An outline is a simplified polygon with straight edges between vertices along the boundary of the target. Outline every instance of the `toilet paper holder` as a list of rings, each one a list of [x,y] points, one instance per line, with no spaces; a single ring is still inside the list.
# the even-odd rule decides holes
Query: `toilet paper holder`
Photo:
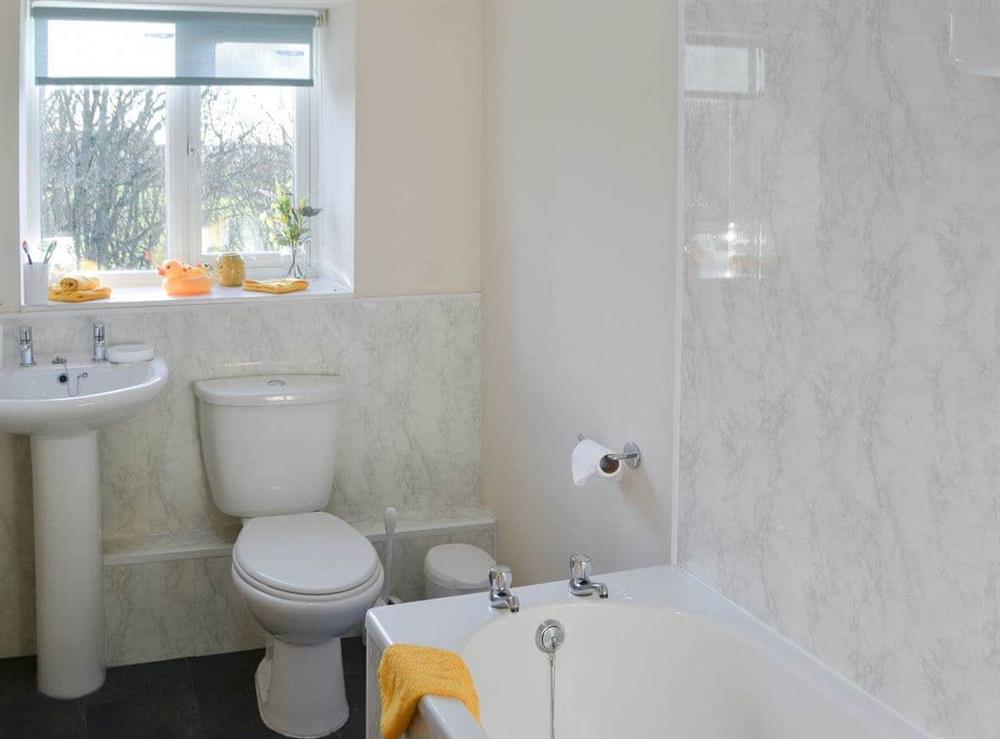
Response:
[[[603,455],[602,461],[607,460],[613,462],[623,462],[631,469],[637,469],[641,463],[641,452],[638,446],[632,441],[627,441],[624,446],[622,453],[618,454],[615,453]],[[577,434],[578,441],[584,441],[586,437],[582,434]]]

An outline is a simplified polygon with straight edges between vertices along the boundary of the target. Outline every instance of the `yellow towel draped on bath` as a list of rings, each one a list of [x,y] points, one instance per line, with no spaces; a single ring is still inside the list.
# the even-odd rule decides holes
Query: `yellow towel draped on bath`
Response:
[[[249,291],[255,291],[276,294],[290,293],[307,289],[310,285],[309,280],[285,278],[279,279],[260,281],[249,279],[244,280],[243,285],[243,289]]]
[[[48,295],[50,300],[62,302],[83,302],[108,298],[111,294],[111,289],[107,287],[101,287],[99,279],[95,277],[79,276],[64,277],[58,284],[50,286]]]
[[[396,644],[388,647],[382,655],[378,675],[382,706],[381,731],[385,739],[396,739],[406,731],[416,711],[420,699],[425,695],[432,695],[453,698],[463,701],[472,715],[480,721],[479,700],[471,675],[465,662],[459,654],[451,651],[431,647],[407,644]]]
[[[57,286],[61,292],[79,292],[93,290],[100,287],[100,282],[99,278],[82,275],[73,275],[62,278]]]

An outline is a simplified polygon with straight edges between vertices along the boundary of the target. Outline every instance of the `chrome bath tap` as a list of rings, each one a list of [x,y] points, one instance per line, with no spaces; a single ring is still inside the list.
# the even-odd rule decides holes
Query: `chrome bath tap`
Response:
[[[19,333],[20,367],[31,367],[35,365],[33,354],[33,339],[32,328],[29,326],[21,326]]]
[[[105,326],[103,322],[99,321],[95,321],[93,325],[93,361],[98,362],[107,362],[107,353],[105,337]]]
[[[512,578],[512,573],[509,567],[499,565],[491,568],[489,572],[489,584],[490,588],[489,595],[491,608],[507,609],[512,613],[517,613],[519,609],[519,599],[511,592]]]
[[[587,555],[577,555],[572,556],[570,560],[570,572],[571,576],[568,585],[569,592],[576,596],[588,596],[596,592],[600,598],[604,599],[608,598],[608,591],[606,585],[591,581],[592,567],[591,558]]]

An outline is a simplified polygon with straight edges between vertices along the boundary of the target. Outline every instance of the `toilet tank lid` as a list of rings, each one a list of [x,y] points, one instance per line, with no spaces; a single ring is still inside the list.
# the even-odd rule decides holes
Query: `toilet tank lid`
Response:
[[[277,374],[203,380],[194,382],[194,392],[199,399],[209,404],[228,406],[261,406],[314,404],[340,400],[346,394],[346,385],[340,377],[333,375],[316,375]]]

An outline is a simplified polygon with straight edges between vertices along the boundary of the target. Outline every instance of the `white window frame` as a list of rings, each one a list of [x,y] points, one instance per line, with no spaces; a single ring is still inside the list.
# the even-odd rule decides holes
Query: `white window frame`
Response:
[[[213,266],[218,255],[204,253],[201,247],[200,118],[200,86],[167,86],[165,168],[167,257],[193,264],[202,262]],[[319,80],[312,87],[295,87],[295,140],[293,189],[296,198],[305,198],[312,202],[317,189],[317,169],[312,163],[317,161],[318,101]],[[41,166],[40,99],[38,87],[32,83],[28,89],[26,142],[28,205],[26,219],[27,232],[37,245],[41,243],[40,211],[41,207],[40,171]],[[158,284],[159,278],[155,269],[147,270],[109,270],[97,272],[103,283],[111,287]],[[256,277],[274,277],[280,274],[281,256],[279,251],[266,252],[243,252],[249,275]],[[315,265],[320,246],[320,234],[314,229],[308,248],[310,260]]]

